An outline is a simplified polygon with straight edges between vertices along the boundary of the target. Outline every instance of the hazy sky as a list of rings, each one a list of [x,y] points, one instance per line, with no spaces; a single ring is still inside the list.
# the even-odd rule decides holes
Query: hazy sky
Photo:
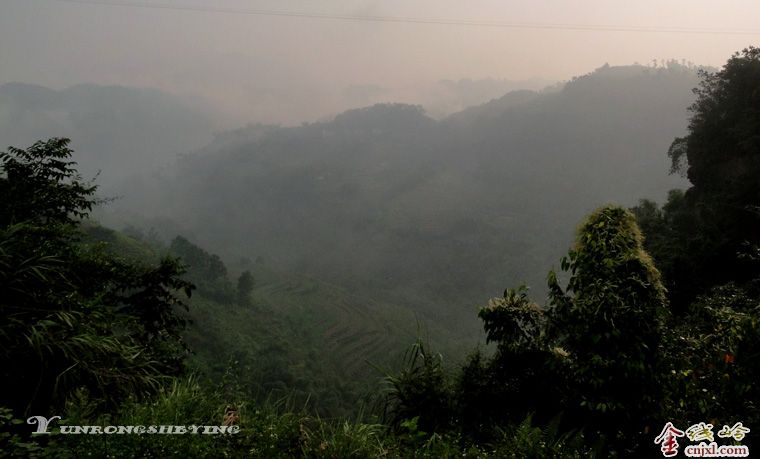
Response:
[[[336,0],[309,1],[281,0],[101,0],[105,3],[229,9],[235,13],[99,5],[43,0],[0,0],[0,82],[21,81],[59,88],[83,82],[154,87],[175,93],[202,97],[233,118],[257,121],[290,123],[315,118],[345,108],[357,91],[377,91],[376,97],[423,101],[433,96],[423,89],[441,79],[488,78],[562,80],[591,71],[607,62],[613,65],[673,58],[719,67],[732,52],[760,41],[760,34],[673,33],[672,29],[687,29],[760,32],[760,3],[756,0],[707,1],[695,0],[651,1],[581,0],[406,0],[358,1]],[[536,29],[282,17],[242,14],[242,10],[271,10],[340,15],[553,24],[665,28],[671,32],[654,32]]]

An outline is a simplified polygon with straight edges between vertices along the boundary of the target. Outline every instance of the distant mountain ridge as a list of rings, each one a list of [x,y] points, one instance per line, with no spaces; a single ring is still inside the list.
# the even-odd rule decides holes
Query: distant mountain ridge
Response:
[[[57,136],[71,138],[82,173],[90,177],[102,170],[99,183],[108,187],[138,172],[142,173],[173,160],[176,155],[201,147],[213,139],[213,121],[204,109],[161,91],[152,89],[82,84],[59,90],[23,83],[0,84],[0,141],[3,147],[10,146],[25,147],[37,140]]]
[[[205,149],[183,158],[143,195],[131,212],[148,216],[144,224],[159,227],[168,219],[223,256],[266,256],[289,268],[385,301],[404,305],[457,328],[467,320],[476,330],[475,307],[508,286],[525,282],[538,287],[544,284],[543,277],[572,239],[571,229],[590,208],[612,201],[633,205],[641,197],[662,198],[668,189],[684,185],[683,178],[667,175],[666,151],[673,138],[684,132],[693,88],[698,81],[695,69],[671,63],[667,68],[605,66],[567,83],[561,90],[545,92],[518,91],[436,122],[415,105],[383,104],[345,112],[329,121],[289,128],[256,126],[221,135]]]

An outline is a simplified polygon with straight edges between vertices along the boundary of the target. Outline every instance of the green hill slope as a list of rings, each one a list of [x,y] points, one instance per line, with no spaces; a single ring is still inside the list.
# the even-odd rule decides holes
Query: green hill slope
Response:
[[[427,117],[419,107],[392,104],[347,111],[331,121],[286,128],[257,126],[223,135],[197,155],[187,156],[144,193],[137,208],[117,207],[122,216],[128,211],[161,231],[188,234],[226,259],[263,257],[282,267],[378,300],[411,309],[433,322],[447,325],[452,334],[477,334],[479,329],[473,308],[509,285],[525,282],[543,291],[543,273],[553,265],[570,242],[574,225],[590,209],[611,201],[633,206],[641,196],[662,197],[667,190],[685,183],[680,177],[667,175],[666,148],[685,128],[686,108],[693,99],[691,89],[696,83],[696,70],[673,64],[668,68],[604,67],[567,83],[561,90],[541,93],[519,92],[439,121]]]
[[[383,304],[348,292],[343,288],[300,275],[277,269],[258,261],[249,267],[256,284],[249,304],[220,300],[208,283],[197,290],[190,299],[189,322],[185,337],[191,352],[190,367],[213,384],[220,384],[231,377],[242,384],[242,390],[256,397],[285,397],[327,416],[351,416],[356,414],[356,404],[377,391],[384,370],[395,370],[405,349],[416,339],[420,326],[436,335],[436,344],[453,356],[459,355],[455,342],[444,329],[432,323],[418,323],[412,311],[388,303]],[[110,252],[133,261],[155,263],[167,250],[130,235],[94,224],[85,226],[88,243],[104,244]],[[190,280],[194,270],[189,266]]]

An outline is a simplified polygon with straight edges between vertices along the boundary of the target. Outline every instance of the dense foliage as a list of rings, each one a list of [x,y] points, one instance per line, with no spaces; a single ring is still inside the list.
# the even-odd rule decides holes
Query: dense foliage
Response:
[[[493,300],[479,312],[489,341],[498,343],[492,358],[476,352],[453,379],[457,382],[438,406],[450,406],[447,428],[475,439],[492,438],[498,427],[531,415],[544,422],[557,415],[565,432],[581,428],[587,445],[602,455],[650,455],[656,431],[667,421],[686,426],[699,422],[757,424],[759,354],[760,282],[758,247],[760,195],[758,185],[760,122],[757,99],[760,89],[760,52],[754,47],[733,56],[721,71],[703,76],[687,137],[676,139],[669,152],[676,170],[686,169],[693,186],[685,192],[673,190],[663,208],[645,199],[631,212],[612,205],[596,210],[581,225],[574,248],[560,261],[564,274],[549,273],[549,302],[544,308],[530,301],[524,288],[506,291],[504,297]],[[425,371],[407,377],[397,392],[411,394],[414,387],[448,386],[443,370]],[[417,411],[419,400],[411,399],[395,407],[406,416],[441,419],[437,411]],[[568,278],[564,290],[560,285],[560,278]],[[635,220],[640,222],[646,241]]]
[[[760,184],[758,180],[760,157],[760,49],[751,47],[733,55],[719,72],[703,75],[702,84],[695,91],[698,97],[693,106],[688,135],[673,142],[669,152],[675,171],[685,171],[692,185],[686,192],[672,192],[662,208],[649,201],[644,201],[634,209],[647,237],[647,245],[662,272],[677,319],[672,325],[668,358],[678,384],[672,408],[687,420],[713,413],[758,421],[756,402],[760,394],[755,383],[758,370],[757,323],[760,306],[758,245],[760,241]]]
[[[662,152],[686,125],[685,116],[698,80],[695,70],[671,61],[667,67],[605,66],[571,81],[554,91],[509,93],[500,98],[441,120],[434,120],[419,107],[400,104],[384,104],[348,111],[328,120],[290,127],[250,126],[223,134],[202,150],[182,156],[177,163],[119,191],[126,198],[111,205],[111,226],[120,227],[127,222],[154,228],[168,240],[180,233],[226,260],[231,269],[240,256],[269,260],[284,269],[336,285],[363,297],[412,309],[425,321],[444,328],[430,339],[456,343],[444,352],[470,348],[482,337],[473,305],[504,288],[505,279],[530,285],[534,293],[544,295],[543,275],[572,242],[574,225],[591,209],[610,201],[633,205],[640,197],[661,198],[669,189],[687,183],[680,176],[668,175]]]
[[[0,227],[0,311],[4,322],[0,336],[0,366],[2,373],[1,405],[8,407],[18,416],[45,413],[60,409],[75,392],[84,390],[102,403],[113,405],[130,395],[154,393],[163,379],[183,372],[185,352],[181,332],[184,326],[182,311],[185,307],[178,292],[190,293],[192,285],[180,279],[182,268],[174,259],[166,258],[154,266],[132,263],[107,252],[101,244],[89,242],[80,228],[80,218],[86,217],[94,202],[95,187],[81,180],[69,158],[68,139],[52,139],[23,150],[13,148],[0,156],[0,188],[3,194]]]
[[[645,457],[656,453],[653,437],[665,422],[760,425],[760,359],[760,188],[756,179],[760,170],[760,50],[750,47],[732,57],[721,71],[703,75],[687,136],[674,140],[669,152],[675,170],[686,170],[692,188],[671,192],[664,206],[645,200],[632,210],[609,204],[590,213],[579,226],[573,246],[548,277],[546,305],[532,301],[525,286],[507,290],[478,311],[488,345],[471,353],[462,366],[451,366],[421,338],[408,351],[398,372],[390,371],[380,406],[359,403],[367,369],[396,357],[385,348],[394,336],[380,325],[356,331],[345,323],[353,316],[397,326],[407,318],[389,307],[360,309],[341,289],[243,259],[230,270],[220,257],[179,235],[164,246],[160,237],[131,228],[132,237],[85,221],[96,202],[96,187],[78,176],[66,139],[54,139],[0,154],[0,311],[4,323],[0,333],[0,455],[148,457],[548,457]],[[170,437],[50,435],[38,440],[19,427],[27,415],[57,413],[71,424],[233,424],[241,427],[240,435]],[[368,122],[407,138],[435,125],[414,109],[404,108],[394,124],[375,109],[338,117],[332,126],[363,137],[362,126]],[[378,361],[358,364],[340,354],[360,347],[371,348]],[[587,78],[569,84],[566,96],[583,89]],[[384,139],[386,147],[400,141],[392,134]],[[340,190],[341,197],[357,191],[350,187]],[[199,294],[186,301],[195,283]],[[186,375],[190,365],[201,375]]]
[[[450,394],[452,410],[447,413],[451,426],[460,426],[462,431],[476,439],[493,438],[499,426],[517,423],[531,415],[544,424],[561,415],[565,427],[583,427],[588,435],[619,451],[640,450],[648,442],[641,434],[659,419],[660,412],[662,368],[659,351],[663,323],[667,314],[666,300],[658,272],[643,248],[643,241],[632,214],[623,208],[611,206],[594,211],[580,228],[575,246],[561,262],[569,277],[566,289],[561,289],[555,273],[549,274],[550,306],[543,308],[530,301],[524,288],[506,291],[503,298],[495,299],[480,311],[488,340],[497,343],[496,353],[490,359],[477,352],[463,368],[457,384]],[[406,377],[398,393],[411,392],[410,387],[445,387],[444,383],[430,378],[430,370]],[[406,413],[419,399],[404,400],[396,409]],[[442,419],[439,413],[422,410],[421,419]]]
[[[575,247],[562,262],[562,267],[571,274],[565,291],[561,290],[555,274],[550,273],[550,335],[557,341],[552,344],[566,353],[567,374],[574,387],[570,397],[572,401],[569,410],[576,411],[584,423],[597,429],[606,429],[613,424],[620,432],[639,433],[655,422],[659,414],[658,402],[662,397],[659,381],[662,369],[658,351],[667,312],[666,300],[659,273],[643,248],[643,239],[631,213],[619,207],[605,207],[591,214],[581,227]]]
[[[684,306],[697,295],[706,292],[711,287],[734,280],[742,282],[757,278],[759,267],[747,256],[760,242],[760,182],[757,178],[760,174],[760,49],[751,47],[731,57],[720,72],[704,73],[701,84],[695,91],[697,99],[691,108],[692,115],[687,136],[675,140],[669,150],[673,171],[685,173],[692,185],[684,195],[672,194],[660,214],[652,215],[647,224],[660,226],[662,231],[653,231],[651,235],[654,257],[665,266],[667,285],[679,307]]]
[[[198,292],[219,302],[226,303],[233,301],[235,294],[233,287],[228,278],[227,268],[218,255],[211,254],[181,236],[177,236],[172,240],[168,250],[169,254],[182,260],[188,267],[185,276],[188,280],[198,287]]]

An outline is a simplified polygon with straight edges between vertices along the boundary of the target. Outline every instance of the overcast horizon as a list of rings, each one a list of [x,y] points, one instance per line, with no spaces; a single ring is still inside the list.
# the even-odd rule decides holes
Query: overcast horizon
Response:
[[[536,89],[589,72],[605,64],[625,65],[672,59],[719,68],[729,55],[753,43],[759,35],[752,18],[760,17],[760,5],[743,0],[722,5],[681,0],[661,4],[651,1],[627,4],[597,0],[579,6],[570,1],[506,2],[491,0],[465,5],[452,0],[405,2],[355,2],[332,0],[322,2],[225,0],[212,3],[188,0],[145,1],[105,1],[5,0],[0,7],[0,83],[23,82],[59,89],[82,83],[156,88],[210,106],[218,113],[220,128],[256,122],[291,124],[322,119],[349,108],[390,101],[423,104],[435,117],[510,89]],[[462,79],[489,80],[478,88],[463,88],[441,80],[458,81]],[[453,92],[470,90],[469,100]],[[276,12],[294,12],[302,17],[280,15]]]

